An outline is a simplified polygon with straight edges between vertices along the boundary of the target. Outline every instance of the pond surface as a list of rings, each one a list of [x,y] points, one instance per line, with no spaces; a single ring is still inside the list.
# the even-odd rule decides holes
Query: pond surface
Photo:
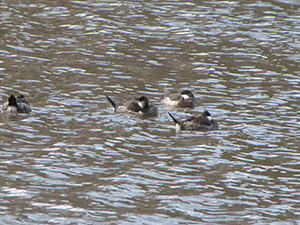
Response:
[[[300,2],[295,0],[227,1],[157,1],[31,0],[23,1],[11,0],[1,2],[0,43],[0,95],[1,105],[12,94],[24,93],[32,104],[33,112],[28,115],[8,116],[0,115],[0,171],[1,175],[0,198],[0,224],[218,224],[300,224],[300,116],[299,112],[300,98]],[[114,114],[104,95],[108,95],[119,103],[132,97],[146,95],[159,110],[159,117],[149,119],[141,119],[129,114]],[[220,124],[219,131],[175,133],[175,127],[167,113],[171,112],[178,118],[201,113],[206,108]],[[161,104],[165,87],[173,93],[186,89],[192,90],[197,100],[197,107],[189,110],[166,108]]]

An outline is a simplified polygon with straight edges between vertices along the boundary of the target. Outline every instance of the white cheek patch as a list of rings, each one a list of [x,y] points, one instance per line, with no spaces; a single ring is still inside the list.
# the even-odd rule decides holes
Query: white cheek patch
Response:
[[[212,117],[211,116],[207,116],[207,118],[210,122],[212,119]]]
[[[185,94],[183,94],[181,95],[184,100],[188,99],[189,98],[191,97]]]
[[[138,105],[142,108],[144,108],[144,106],[143,102],[140,102],[139,100]]]

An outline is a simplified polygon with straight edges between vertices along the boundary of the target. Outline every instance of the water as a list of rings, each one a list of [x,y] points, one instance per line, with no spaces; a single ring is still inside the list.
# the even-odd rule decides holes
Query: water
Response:
[[[146,1],[60,1],[30,0],[25,2],[4,0],[1,4],[0,94],[2,103],[12,94],[24,93],[34,109],[30,115],[0,117],[0,170],[1,176],[0,199],[0,224],[298,224],[300,220],[300,191],[299,114],[300,92],[299,50],[300,44],[299,1]],[[192,110],[170,110],[178,118],[187,115],[194,115],[207,109],[220,124],[220,130],[207,132],[183,132],[176,135],[174,124],[167,114],[170,109],[164,108],[161,103],[165,86],[172,92],[190,88],[196,96],[198,106]],[[104,95],[110,95],[117,103],[134,96],[146,95],[159,109],[159,117],[151,119],[141,119],[125,114],[114,114]]]

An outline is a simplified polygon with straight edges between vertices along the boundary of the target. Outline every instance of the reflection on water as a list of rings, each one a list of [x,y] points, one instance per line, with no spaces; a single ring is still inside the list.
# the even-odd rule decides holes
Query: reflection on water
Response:
[[[34,109],[30,115],[0,116],[1,161],[0,224],[138,224],[264,223],[268,224],[278,222],[293,223],[299,219],[299,125],[299,3],[295,1],[215,1],[211,2],[193,1],[146,2],[128,1],[39,1],[31,0],[26,2],[6,1],[1,4],[1,33],[0,87],[1,102],[6,101],[10,94],[24,93]],[[193,109],[172,109],[179,117],[195,115],[207,108],[219,122],[221,130],[208,132],[183,132],[176,135],[174,125],[167,113],[171,110],[162,106],[163,91],[166,86],[173,92],[191,88],[196,97],[197,107]],[[141,119],[129,114],[115,114],[105,98],[106,94],[113,98],[126,100],[132,97],[146,95],[159,110],[159,117],[150,119]]]

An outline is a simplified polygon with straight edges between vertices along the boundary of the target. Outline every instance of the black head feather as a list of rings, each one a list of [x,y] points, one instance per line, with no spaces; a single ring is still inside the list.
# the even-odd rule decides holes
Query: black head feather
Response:
[[[8,106],[13,106],[18,107],[17,102],[17,101],[14,95],[11,95],[8,100]]]

